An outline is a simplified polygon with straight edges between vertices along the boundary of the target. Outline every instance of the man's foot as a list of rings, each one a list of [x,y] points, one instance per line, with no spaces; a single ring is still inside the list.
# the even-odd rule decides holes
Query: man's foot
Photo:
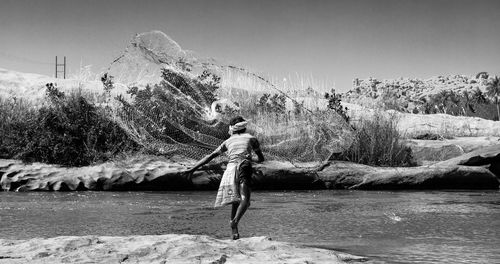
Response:
[[[234,234],[233,233],[232,239],[234,240],[238,240],[240,237],[238,233]]]

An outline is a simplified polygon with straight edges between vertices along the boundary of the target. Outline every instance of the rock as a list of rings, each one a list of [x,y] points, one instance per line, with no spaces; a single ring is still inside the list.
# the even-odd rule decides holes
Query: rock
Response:
[[[26,164],[13,160],[0,160],[0,184],[3,190],[14,191],[64,191],[87,190],[121,191],[130,190],[172,190],[195,189],[204,189],[208,186],[206,181],[192,181],[183,172],[187,166],[158,157],[144,157],[140,159],[136,159],[132,162],[128,161],[117,163],[110,162],[97,165],[76,168],[72,167],[66,168],[61,166],[38,163]],[[220,166],[215,165],[196,173],[195,176],[210,179],[220,177],[223,171]]]
[[[333,161],[326,163],[297,163],[270,161],[254,165],[253,188],[262,190],[271,189],[278,190],[301,189],[460,189],[499,189],[498,179],[493,173],[498,174],[500,145],[496,145],[462,155],[462,156],[428,166],[397,168],[374,167],[348,162]],[[0,185],[2,190],[9,191],[73,191],[80,190],[113,191],[166,190],[217,190],[225,165],[216,163],[202,168],[191,177],[183,172],[194,162],[151,156],[147,156],[115,163],[111,162],[98,165],[76,168],[67,168],[39,163],[27,164],[14,160],[0,160]],[[489,166],[489,170],[484,166]]]
[[[6,240],[0,239],[0,264],[5,263],[13,264],[20,263],[30,263],[34,264],[49,263],[149,263],[269,263],[337,263],[366,262],[366,258],[324,249],[305,247],[288,243],[274,241],[266,237],[257,237],[243,238],[237,241],[216,239],[208,236],[198,235],[182,235],[168,234],[170,235],[148,236],[112,237],[102,236],[66,236],[50,238],[36,238],[28,240]]]
[[[0,160],[0,184],[3,190],[12,191],[64,191],[87,190],[121,191],[130,190],[216,190],[226,166],[219,164],[213,164],[196,171],[191,180],[184,172],[192,162],[185,165],[157,157],[145,157],[141,159],[136,159],[132,162],[112,163],[106,163],[98,165],[78,168],[66,168],[58,166],[39,163],[27,164],[14,160]],[[302,168],[287,162],[281,162],[271,161],[264,164],[256,165],[253,180],[256,189],[312,189],[325,188],[315,172],[315,164],[301,164]]]
[[[318,164],[310,163],[302,163],[296,166],[289,162],[270,161],[263,164],[255,164],[254,169],[253,182],[254,188],[263,189],[323,189],[324,185],[318,176],[316,172],[318,168]]]
[[[479,166],[495,164],[500,164],[500,144],[497,144],[479,149],[451,159],[437,163],[435,166],[447,166],[458,165],[475,166]]]
[[[412,139],[406,140],[407,145],[411,147],[412,149],[417,148],[427,147],[434,148],[440,148],[444,146],[453,145],[459,147],[466,153],[486,147],[500,144],[500,137],[496,136],[487,136],[485,137],[454,137],[450,139],[444,138],[437,140],[420,140]]]
[[[441,161],[456,157],[464,154],[464,149],[457,145],[452,144],[448,145],[444,145],[439,147],[431,146],[433,147],[427,146],[411,146],[412,151],[412,155],[416,162],[420,165],[425,164],[426,161]]]
[[[480,167],[451,166],[449,167],[422,167],[400,168],[392,168],[380,169],[375,172],[366,174],[363,178],[361,182],[350,187],[350,189],[377,190],[398,190],[411,189],[415,190],[442,189],[488,189],[493,188],[498,189],[499,181],[488,169]]]
[[[487,169],[480,167],[452,166],[429,166],[398,168],[380,167],[374,167],[346,162],[333,162],[317,173],[324,183],[326,187],[338,189],[353,189],[376,190],[395,190],[448,189],[499,189],[499,184],[498,179]]]
[[[458,138],[434,140],[416,140],[414,139],[406,140],[405,144],[411,148],[413,157],[419,165],[423,165],[427,164],[436,163],[436,161],[442,161],[457,157],[469,152],[481,149],[490,146],[500,144],[499,137],[456,137]]]
[[[353,83],[353,89],[343,94],[343,98],[348,102],[359,104],[368,107],[396,107],[405,112],[410,112],[416,108],[422,109],[423,102],[428,102],[430,97],[444,91],[452,91],[458,95],[463,95],[463,91],[471,94],[476,91],[486,92],[486,83],[488,79],[477,76],[455,75],[450,75],[446,76],[437,76],[426,79],[412,78],[384,79],[377,79],[373,78],[363,79],[356,78]]]
[[[420,135],[426,133],[438,134],[445,137],[449,136],[456,137],[497,137],[500,133],[500,122],[496,121],[488,120],[476,117],[455,116],[444,114],[433,114],[429,115],[419,114],[410,114],[398,113],[392,112],[396,114],[398,122],[398,130],[405,135],[410,138],[416,135]]]
[[[426,134],[435,134],[444,137],[488,137],[497,138],[500,134],[500,122],[496,121],[488,120],[476,117],[455,116],[444,114],[417,114],[403,113],[391,110],[385,111],[378,111],[350,103],[342,103],[342,105],[348,108],[348,114],[354,122],[363,119],[370,119],[376,114],[382,114],[388,118],[391,118],[397,121],[397,129],[404,137],[411,138]]]
[[[325,187],[333,189],[347,189],[353,186],[362,182],[365,175],[376,172],[377,168],[365,165],[348,162],[338,161],[334,161],[329,164],[317,172],[320,179],[325,183]]]

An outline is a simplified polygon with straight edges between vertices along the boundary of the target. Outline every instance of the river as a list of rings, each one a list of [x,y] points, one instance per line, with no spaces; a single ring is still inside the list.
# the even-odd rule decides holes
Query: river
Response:
[[[399,263],[500,263],[500,191],[447,191],[405,192],[343,191],[312,191],[252,192],[252,205],[240,224],[240,233],[243,237],[254,236],[269,236],[275,240],[292,242],[312,246],[333,249],[353,254],[366,256],[376,262]],[[0,192],[0,239],[27,239],[37,237],[96,235],[122,236],[166,234],[171,233],[202,234],[227,239],[230,233],[229,222],[230,208],[212,209],[216,192],[34,192],[26,193]]]

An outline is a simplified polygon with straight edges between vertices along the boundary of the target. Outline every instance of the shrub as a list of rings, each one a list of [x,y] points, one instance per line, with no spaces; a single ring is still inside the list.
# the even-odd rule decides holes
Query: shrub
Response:
[[[360,120],[355,126],[355,130],[353,136],[353,142],[349,148],[341,154],[340,159],[374,166],[414,166],[415,164],[412,159],[412,155],[411,148],[402,144],[401,136],[397,130],[397,121],[395,116],[391,116],[387,117],[380,113],[377,113],[372,117]]]
[[[273,113],[277,115],[281,115],[285,113],[286,111],[286,99],[285,95],[281,93],[272,95],[267,93],[264,93],[259,99],[256,105],[257,110],[261,113]]]
[[[104,91],[109,94],[110,92],[114,87],[114,83],[113,78],[115,78],[107,73],[104,73],[102,77],[101,75],[101,81],[103,85]]]
[[[29,142],[24,134],[31,129],[31,127],[37,118],[37,111],[32,105],[22,100],[16,98],[10,99],[6,99],[0,98],[0,158],[16,158],[19,153],[23,152],[24,148]]]
[[[216,93],[220,79],[217,75],[205,71],[200,76],[193,78],[189,74],[166,68],[162,72],[162,81],[158,84],[148,85],[143,89],[131,86],[127,92],[131,95],[132,100],[128,102],[121,98],[117,98],[122,104],[119,115],[127,132],[151,154],[180,153],[192,158],[199,158],[209,153],[228,137],[227,126],[220,122],[211,123],[205,120],[208,110],[217,98]]]
[[[327,107],[332,110],[333,110],[338,114],[347,122],[349,122],[349,118],[347,114],[347,107],[343,107],[341,104],[341,95],[336,93],[334,89],[333,90],[332,88],[331,93],[325,93],[325,94],[324,98],[328,100],[328,104]]]
[[[2,140],[0,154],[4,158],[18,158],[28,162],[42,162],[72,166],[81,166],[108,160],[117,154],[124,151],[137,150],[138,147],[116,123],[106,117],[109,113],[87,101],[81,94],[75,94],[65,95],[52,84],[47,84],[47,95],[50,103],[37,109],[27,104],[22,106],[4,101],[2,103],[2,115],[1,136]],[[7,114],[3,111],[11,107]]]

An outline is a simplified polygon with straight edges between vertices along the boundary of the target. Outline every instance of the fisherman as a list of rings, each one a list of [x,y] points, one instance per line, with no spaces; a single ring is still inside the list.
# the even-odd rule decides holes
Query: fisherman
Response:
[[[206,164],[216,157],[226,152],[229,159],[228,164],[221,181],[216,198],[215,207],[221,207],[225,205],[232,204],[230,226],[232,230],[232,239],[235,240],[239,239],[238,223],[250,205],[252,166],[252,150],[257,154],[258,162],[263,162],[264,158],[258,140],[253,136],[246,132],[247,122],[240,115],[230,120],[229,133],[230,137],[225,141],[213,152],[197,162],[194,167],[191,168],[186,172],[191,175],[195,171],[202,166]]]

